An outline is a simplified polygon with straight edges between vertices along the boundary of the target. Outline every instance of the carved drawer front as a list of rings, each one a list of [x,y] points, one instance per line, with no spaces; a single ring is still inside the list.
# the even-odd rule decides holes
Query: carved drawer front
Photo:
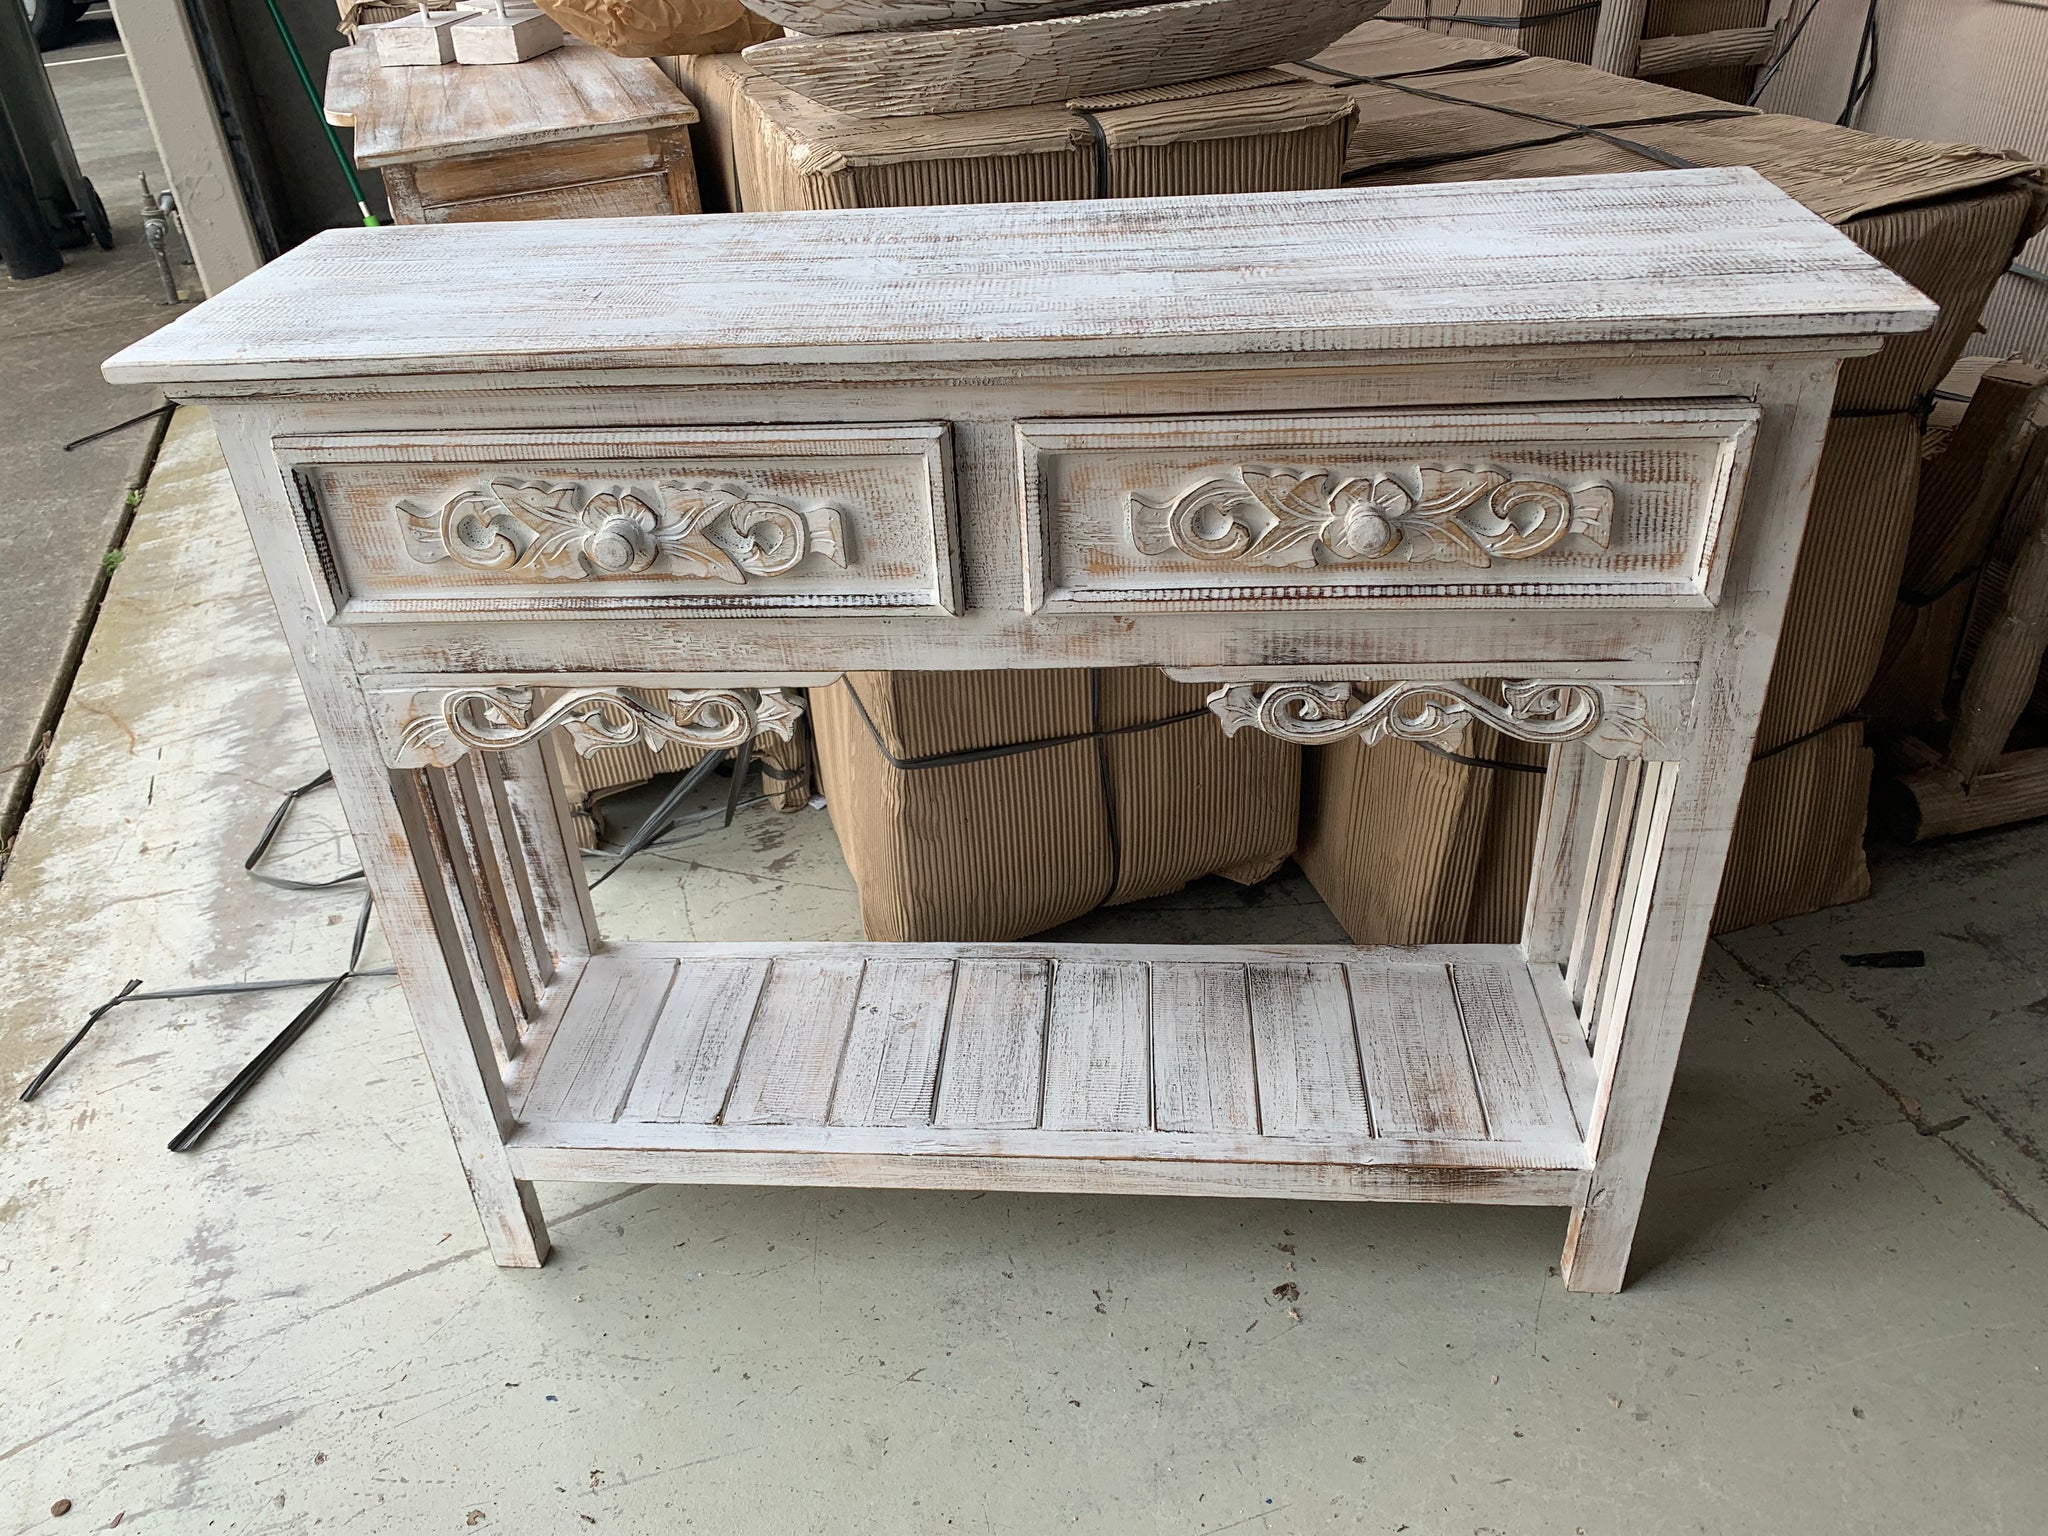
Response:
[[[1746,402],[1681,403],[1110,420],[1049,420],[1018,423],[1028,608],[1056,612],[1376,604],[1390,600],[1498,606],[1526,598],[1615,606],[1704,606],[1714,602],[1758,412]]]
[[[490,618],[538,618],[567,613],[646,616],[798,610],[949,614],[957,612],[948,428],[936,422],[875,426],[652,428],[631,431],[374,433],[282,438],[275,443],[281,467],[295,488],[309,554],[322,571],[340,623],[468,614]]]

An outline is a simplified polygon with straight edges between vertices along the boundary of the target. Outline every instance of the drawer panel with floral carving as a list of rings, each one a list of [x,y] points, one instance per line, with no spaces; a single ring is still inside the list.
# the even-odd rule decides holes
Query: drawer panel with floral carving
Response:
[[[1665,404],[1029,422],[1018,424],[1028,608],[1056,612],[1378,604],[1391,600],[1495,606],[1528,598],[1623,606],[1704,606],[1714,602],[1758,412],[1745,401]]]
[[[947,614],[957,611],[948,428],[938,422],[872,426],[652,428],[629,431],[367,433],[278,439],[278,462],[296,492],[304,536],[341,622],[456,615],[524,619],[579,612],[618,616],[803,611]]]

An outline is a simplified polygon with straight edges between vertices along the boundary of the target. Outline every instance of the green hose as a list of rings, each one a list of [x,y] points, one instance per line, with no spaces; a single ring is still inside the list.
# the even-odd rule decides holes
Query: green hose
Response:
[[[265,0],[265,4],[307,97],[324,131],[331,150],[344,175],[365,227],[379,227],[380,221],[369,207],[352,162],[342,147],[332,124],[328,122],[323,103],[275,0]]]

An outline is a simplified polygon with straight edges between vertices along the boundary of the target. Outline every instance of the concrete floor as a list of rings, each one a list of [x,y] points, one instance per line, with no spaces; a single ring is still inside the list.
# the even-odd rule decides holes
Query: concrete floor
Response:
[[[74,44],[43,55],[82,170],[102,195],[116,237],[114,250],[67,249],[64,272],[22,283],[0,277],[0,413],[0,478],[10,489],[0,500],[0,692],[0,852],[10,839],[21,800],[31,785],[34,756],[69,677],[99,585],[103,559],[120,538],[127,492],[149,433],[137,428],[65,454],[63,443],[146,410],[161,399],[153,388],[114,388],[98,375],[101,360],[170,319],[155,265],[142,237],[139,173],[160,189],[166,182],[119,38],[103,9],[81,21]],[[189,266],[180,265],[185,293],[198,291]]]
[[[2038,1533],[2048,1499],[2048,1270],[2043,933],[2048,827],[2038,825],[1882,861],[1872,902],[1734,936],[1712,948],[1652,1186],[1633,1286],[1617,1299],[1567,1296],[1556,1276],[1560,1211],[835,1191],[542,1186],[558,1254],[542,1272],[499,1272],[489,1263],[403,1007],[388,982],[358,982],[199,1152],[174,1157],[163,1143],[292,1011],[288,998],[116,1009],[34,1105],[0,1104],[0,1536],[40,1530],[469,1532],[1046,1533],[1352,1532],[1620,1536],[1672,1533]],[[186,412],[168,442],[0,896],[0,1081],[19,1084],[121,982],[317,974],[339,963],[355,898],[258,888],[236,866],[280,793],[320,762],[204,421]],[[600,892],[613,931],[852,933],[850,887],[822,815],[766,812],[632,867]],[[1116,919],[1118,932],[1303,932],[1319,920],[1297,885],[1249,903],[1207,888]],[[301,875],[346,868],[346,839],[316,800],[280,862]],[[1850,969],[1842,953],[1924,948],[1923,970]],[[1299,1322],[1271,1292],[1299,1284]]]

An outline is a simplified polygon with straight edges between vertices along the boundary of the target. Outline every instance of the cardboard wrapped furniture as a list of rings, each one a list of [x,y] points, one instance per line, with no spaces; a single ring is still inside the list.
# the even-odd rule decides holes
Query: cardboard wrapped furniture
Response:
[[[618,222],[592,243],[524,223],[325,232],[109,362],[107,374],[211,407],[494,1256],[536,1266],[549,1246],[533,1180],[795,1183],[1507,1202],[1569,1206],[1564,1276],[1579,1291],[1619,1289],[1709,923],[1840,360],[1934,319],[1926,299],[1748,170],[1218,198]],[[608,943],[596,928],[541,737],[727,744],[796,725],[804,689],[853,671],[1148,666],[1204,683],[1222,729],[1296,739],[1455,739],[1473,719],[1551,752],[1537,874],[1519,942],[1431,949],[1020,944]],[[791,541],[729,583],[707,571],[708,518],[777,519]],[[534,495],[500,518],[482,488],[516,476]]]
[[[1103,672],[864,674],[813,699],[812,731],[835,828],[859,888],[865,931],[875,939],[1018,938],[1074,917],[1100,902],[1156,895],[1213,872],[1248,881],[1269,875],[1296,845],[1300,748],[1268,737],[1226,740],[1201,706],[1200,689],[1137,670]],[[1354,108],[1343,92],[1268,70],[1102,100],[920,118],[864,119],[814,103],[734,56],[706,56],[673,61],[703,115],[702,162],[730,208],[765,211],[1310,189],[1333,186],[1342,172]],[[1199,785],[1242,808],[1227,820],[1205,814]]]
[[[701,147],[705,176],[728,209],[749,212],[1129,196],[1301,190],[1333,186],[1342,175],[1354,108],[1342,93],[1271,70],[1062,103],[913,118],[864,119],[814,101],[732,55],[707,55],[672,60],[672,69],[702,113]]]
[[[1859,898],[1869,889],[1861,842],[1872,769],[1859,712],[1881,656],[1913,516],[1924,401],[1967,342],[1990,287],[2043,217],[2043,190],[2034,166],[1985,149],[1894,140],[1750,109],[1549,59],[1498,57],[1497,49],[1413,31],[1390,41],[1375,22],[1298,72],[1346,91],[1361,108],[1345,178],[1350,185],[1478,182],[1497,177],[1602,174],[1704,164],[1749,164],[1941,304],[1939,324],[1846,364],[1759,733],[1753,781],[1744,799],[1716,926],[1727,930]],[[1516,902],[1501,896],[1521,879],[1533,833],[1527,766],[1482,744],[1461,765],[1410,750],[1352,768],[1312,763],[1300,861],[1349,933],[1362,942],[1499,938],[1511,933]],[[1482,828],[1480,849],[1449,865],[1429,860],[1414,820]]]

